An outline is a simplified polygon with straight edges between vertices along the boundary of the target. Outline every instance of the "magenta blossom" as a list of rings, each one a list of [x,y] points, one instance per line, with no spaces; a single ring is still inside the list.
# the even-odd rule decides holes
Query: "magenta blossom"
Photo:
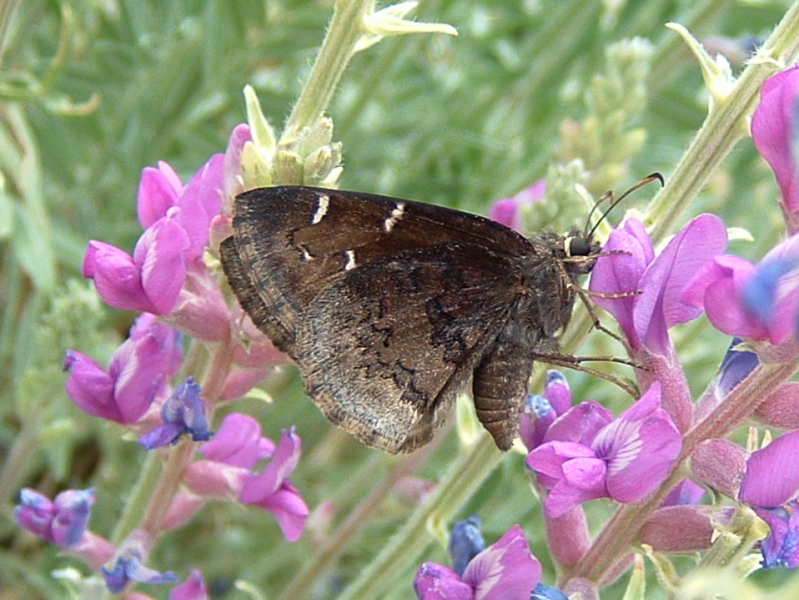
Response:
[[[711,323],[722,332],[743,338],[758,340],[767,340],[776,345],[786,340],[796,329],[799,312],[799,235],[794,235],[772,249],[756,266],[743,259],[732,255],[721,255],[699,271],[684,293],[684,300],[694,306],[704,308]]]
[[[146,168],[143,172],[138,195],[138,212],[140,221],[145,230],[136,245],[133,256],[114,246],[94,240],[90,242],[83,264],[83,275],[94,280],[98,293],[108,305],[121,309],[148,312],[161,316],[170,314],[176,305],[190,265],[200,259],[209,239],[209,229],[212,219],[220,213],[224,191],[223,172],[224,155],[219,154],[212,157],[195,175],[184,189],[173,169],[165,163],[159,163],[159,169]]]
[[[424,563],[417,572],[414,581],[414,589],[419,600],[488,600],[499,598],[506,600],[529,600],[532,592],[540,581],[542,569],[540,563],[531,553],[521,528],[515,524],[499,541],[476,554],[470,561],[461,575],[446,566],[435,563]]]
[[[739,500],[750,505],[755,511],[770,527],[770,533],[761,545],[764,567],[786,566],[792,568],[799,567],[799,430],[783,434],[763,449],[753,452],[749,458],[738,496]]]
[[[667,354],[671,346],[667,331],[670,327],[696,318],[702,312],[699,307],[688,305],[683,301],[683,291],[699,269],[727,248],[726,230],[722,221],[714,215],[704,214],[693,219],[673,238],[662,252],[656,257],[651,241],[642,224],[631,218],[619,229],[612,232],[602,252],[618,253],[599,258],[593,270],[590,285],[596,303],[610,312],[616,319],[631,348],[637,350],[643,346],[651,352],[661,355]],[[602,298],[601,294],[630,294],[620,298]]]
[[[232,495],[238,496],[241,502],[256,505],[273,513],[286,539],[293,542],[299,538],[304,528],[308,513],[307,506],[297,490],[290,483],[288,478],[296,466],[301,452],[301,442],[293,430],[285,431],[277,448],[270,440],[261,436],[261,427],[254,418],[235,413],[226,417],[214,438],[200,447],[200,452],[206,457],[189,465],[184,475],[184,482],[195,498],[228,498]],[[183,498],[172,507],[167,521],[171,523],[183,522],[192,515],[171,514],[175,511],[184,509],[196,512],[200,506],[189,498]],[[253,469],[266,458],[271,459],[261,473],[256,473]]]
[[[125,424],[131,424],[140,420],[157,396],[167,393],[167,379],[177,373],[182,359],[179,332],[156,321],[154,315],[146,313],[138,318],[131,330],[131,335],[113,354],[107,372],[91,358],[76,351],[67,350],[63,368],[70,373],[66,383],[66,392],[79,408],[91,415]]]
[[[557,517],[583,502],[596,498],[609,497],[619,502],[630,503],[639,501],[655,490],[666,478],[682,447],[682,437],[669,416],[660,406],[662,387],[656,381],[643,396],[617,419],[604,426],[594,434],[586,435],[586,429],[563,428],[562,439],[579,435],[582,441],[548,440],[529,454],[525,463],[538,473],[539,482],[550,491],[544,504],[549,517]],[[577,425],[582,421],[576,418],[573,425]]]
[[[798,131],[797,112],[799,105],[799,67],[795,66],[766,79],[761,90],[761,100],[752,117],[751,128],[752,139],[757,149],[774,170],[782,195],[782,209],[790,232],[795,233],[799,228],[799,174],[796,170],[799,166],[799,148],[797,148],[797,135]]]
[[[242,502],[259,506],[271,512],[277,520],[286,539],[291,542],[298,540],[302,533],[307,519],[308,509],[298,490],[291,485],[288,478],[296,467],[301,451],[301,441],[293,429],[284,431],[281,440],[271,460],[260,474],[250,474],[247,478],[240,496]]]
[[[501,199],[493,203],[489,210],[489,218],[517,231],[521,231],[522,225],[522,215],[524,210],[536,202],[542,199],[546,190],[546,181],[543,179],[534,183],[511,198]]]

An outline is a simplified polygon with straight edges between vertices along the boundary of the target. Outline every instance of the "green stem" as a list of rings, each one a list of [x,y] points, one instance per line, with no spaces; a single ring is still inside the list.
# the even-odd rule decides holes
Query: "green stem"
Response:
[[[363,33],[362,20],[369,7],[373,4],[372,0],[336,0],[332,20],[308,80],[286,124],[281,140],[281,144],[291,143],[303,129],[311,125],[323,114],[330,102],[343,73],[354,52],[355,45]]]
[[[427,529],[431,521],[449,521],[453,516],[478,489],[500,461],[503,455],[497,450],[489,435],[482,435],[474,444],[464,449],[457,460],[452,464],[448,474],[441,482],[425,504],[418,509],[363,572],[360,577],[345,590],[339,600],[356,600],[381,597],[386,591],[400,585],[396,582],[408,565],[415,563],[432,539]]]

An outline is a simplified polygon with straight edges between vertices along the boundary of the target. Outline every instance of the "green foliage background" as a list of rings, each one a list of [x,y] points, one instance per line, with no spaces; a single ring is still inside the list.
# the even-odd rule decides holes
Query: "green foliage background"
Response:
[[[100,239],[131,251],[140,232],[134,209],[140,169],[165,159],[186,179],[212,154],[224,150],[231,128],[245,120],[242,87],[253,84],[269,122],[279,129],[303,85],[333,9],[331,2],[292,0],[87,1],[6,3],[0,10],[5,28],[0,84],[0,311],[0,599],[67,597],[64,588],[48,574],[71,563],[51,547],[18,530],[11,511],[21,487],[34,487],[51,496],[66,488],[98,488],[91,530],[110,537],[127,491],[135,485],[143,453],[114,426],[98,422],[77,410],[63,392],[62,351],[72,347],[106,362],[135,316],[104,308],[79,272],[88,239]],[[550,163],[583,153],[591,192],[623,188],[654,170],[668,176],[707,113],[707,95],[695,59],[666,22],[680,22],[701,40],[764,37],[786,10],[788,2],[700,0],[654,2],[579,0],[424,0],[415,18],[453,24],[460,36],[416,35],[386,39],[353,59],[329,111],[344,149],[345,169],[340,187],[423,200],[484,214],[493,200],[513,194],[547,174]],[[302,393],[296,373],[286,368],[264,383],[275,404],[247,400],[235,406],[259,417],[270,437],[294,423],[304,443],[304,456],[293,480],[313,509],[328,501],[334,513],[317,512],[314,526],[294,546],[285,542],[273,520],[261,511],[223,504],[207,507],[189,526],[163,537],[151,566],[184,575],[199,567],[219,599],[247,597],[231,588],[233,580],[248,580],[269,598],[278,598],[300,567],[315,566],[309,598],[331,598],[361,571],[415,506],[394,492],[371,504],[361,502],[395,474],[404,461],[369,451],[328,425]],[[691,212],[718,211],[730,226],[746,227],[756,240],[731,249],[756,261],[783,230],[773,176],[746,138],[716,173]],[[535,552],[548,567],[537,502],[532,498],[519,455],[510,454],[459,514],[480,513],[489,544],[516,522],[523,525]],[[617,83],[636,97],[622,112],[622,123],[594,140],[567,135],[564,121],[583,122],[603,99],[587,97],[598,76],[609,74],[606,48],[623,38],[649,39],[653,53],[641,86],[622,77]],[[706,342],[681,346],[694,386],[701,390],[727,347],[725,338],[691,324],[682,335]],[[458,444],[452,435],[419,465],[418,475],[434,480],[443,473]],[[350,515],[354,532],[334,552],[329,567],[320,566],[318,550]],[[580,399],[590,395],[617,407],[625,401],[614,388],[590,386],[583,376],[571,376]],[[401,583],[387,598],[410,598],[414,564],[399,566]],[[647,137],[629,160],[622,149],[631,130]],[[445,550],[431,540],[425,559],[446,562]],[[598,528],[610,507],[599,504],[589,516]],[[764,588],[776,586],[787,574],[762,575]],[[58,60],[60,37],[66,36],[66,53]],[[624,579],[606,597],[622,596]],[[146,591],[166,598],[163,588]]]

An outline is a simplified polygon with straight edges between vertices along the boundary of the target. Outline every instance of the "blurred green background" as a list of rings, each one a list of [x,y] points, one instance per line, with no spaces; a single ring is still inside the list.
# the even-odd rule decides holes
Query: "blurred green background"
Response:
[[[186,179],[214,153],[224,151],[230,130],[245,119],[242,87],[253,84],[269,122],[279,130],[306,78],[332,12],[330,1],[268,0],[87,1],[5,2],[0,8],[4,26],[0,86],[0,311],[0,599],[67,597],[49,572],[73,564],[55,548],[19,532],[11,512],[21,486],[34,487],[51,496],[66,488],[98,488],[91,530],[110,536],[126,493],[135,483],[144,453],[117,428],[80,413],[64,394],[61,362],[65,348],[76,348],[105,363],[136,315],[104,308],[79,272],[88,239],[100,239],[131,251],[140,233],[135,204],[140,169],[165,159]],[[485,214],[492,201],[515,193],[548,173],[551,164],[582,157],[588,175],[583,181],[596,196],[610,187],[620,190],[655,170],[667,177],[706,115],[708,99],[695,59],[666,22],[680,22],[712,49],[726,48],[736,72],[754,40],[763,39],[785,11],[789,2],[700,0],[654,2],[579,0],[425,0],[414,14],[417,20],[450,23],[460,36],[416,35],[387,39],[353,58],[328,113],[335,125],[334,140],[343,142],[345,171],[339,187],[416,199]],[[318,511],[313,526],[296,545],[286,544],[269,514],[230,504],[209,506],[187,526],[161,539],[150,566],[184,575],[200,567],[217,598],[247,598],[231,588],[233,580],[244,579],[276,599],[299,568],[313,562],[317,548],[399,460],[370,451],[328,425],[302,393],[296,372],[288,367],[265,382],[275,404],[246,399],[234,407],[257,416],[272,439],[293,423],[304,441],[304,457],[292,480],[313,509],[328,500],[333,512]],[[783,231],[773,176],[746,138],[716,173],[691,212],[713,211],[753,234],[755,243],[734,243],[731,250],[756,261]],[[510,454],[460,515],[481,514],[488,544],[516,523],[522,524],[550,582],[539,516],[519,456]],[[407,498],[390,493],[337,554],[330,570],[320,568],[310,598],[331,598],[368,563],[414,506]],[[679,345],[697,392],[708,383],[728,341],[700,324],[686,326],[677,337],[689,340],[701,331],[707,343]],[[616,407],[628,401],[615,389],[569,373],[579,400],[591,396]],[[417,473],[434,481],[444,471],[458,441],[451,434]],[[620,40],[642,38],[619,56],[610,59],[607,50]],[[392,598],[411,598],[412,565]],[[596,502],[590,517],[598,528],[611,506]],[[431,545],[426,559],[447,562],[443,548]],[[762,574],[764,587],[775,585],[787,574]],[[602,597],[621,598],[624,579]],[[166,598],[166,590],[142,586],[155,597]],[[630,203],[644,202],[654,188]]]

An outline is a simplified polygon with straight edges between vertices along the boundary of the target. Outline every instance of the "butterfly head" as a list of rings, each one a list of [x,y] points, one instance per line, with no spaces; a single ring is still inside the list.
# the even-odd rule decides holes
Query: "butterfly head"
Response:
[[[589,273],[595,264],[596,259],[596,255],[600,253],[601,249],[599,242],[595,241],[590,234],[574,231],[562,238],[563,242],[563,260],[567,271],[572,275],[579,275]]]

